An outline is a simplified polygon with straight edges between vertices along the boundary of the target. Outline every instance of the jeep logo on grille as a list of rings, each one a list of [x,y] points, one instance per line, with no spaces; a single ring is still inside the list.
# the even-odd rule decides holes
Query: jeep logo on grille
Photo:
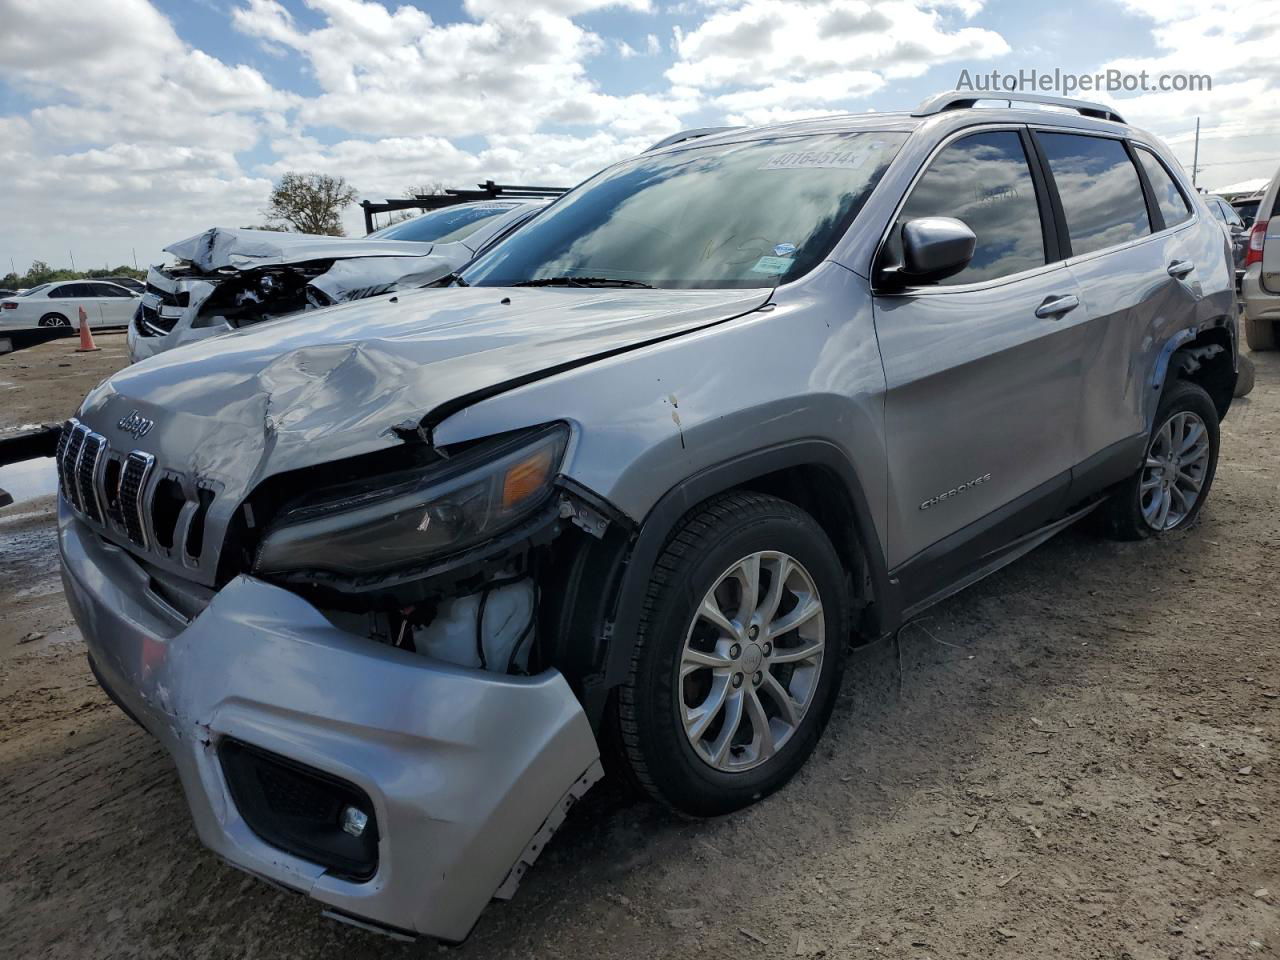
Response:
[[[136,438],[140,438],[148,433],[154,425],[154,421],[141,416],[137,410],[133,410],[128,416],[121,418],[116,425],[120,430]]]

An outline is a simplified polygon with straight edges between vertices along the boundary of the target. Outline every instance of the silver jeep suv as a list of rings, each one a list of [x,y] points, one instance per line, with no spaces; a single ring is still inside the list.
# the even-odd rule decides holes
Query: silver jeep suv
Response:
[[[949,93],[906,113],[851,116],[715,132],[657,148],[600,172],[469,267],[452,287],[377,297],[242,331],[136,364],[93,390],[61,439],[60,537],[66,590],[102,687],[173,755],[201,840],[234,865],[323,902],[329,915],[398,935],[463,939],[491,896],[507,897],[580,795],[607,769],[683,813],[711,816],[750,804],[784,785],[811,753],[833,708],[847,644],[888,636],[928,606],[999,568],[1093,510],[1113,536],[1140,540],[1190,526],[1209,493],[1236,372],[1232,262],[1225,237],[1165,147],[1103,106],[1072,101],[994,110]]]

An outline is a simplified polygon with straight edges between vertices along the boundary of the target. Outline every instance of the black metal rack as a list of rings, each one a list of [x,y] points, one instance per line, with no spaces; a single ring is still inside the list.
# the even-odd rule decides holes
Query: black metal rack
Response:
[[[418,195],[412,198],[388,199],[382,202],[362,201],[361,206],[363,210],[367,235],[375,230],[373,217],[377,214],[412,209],[428,211],[460,204],[498,199],[513,200],[556,197],[566,192],[568,188],[501,184],[489,180],[477,185],[479,189],[448,189],[441,195]]]

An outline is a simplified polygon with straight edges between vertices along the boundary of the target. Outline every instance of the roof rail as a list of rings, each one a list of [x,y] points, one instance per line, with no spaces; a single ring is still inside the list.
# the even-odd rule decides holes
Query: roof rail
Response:
[[[361,202],[365,221],[366,233],[372,233],[375,229],[373,218],[375,214],[411,209],[429,211],[459,204],[498,199],[520,200],[558,197],[569,188],[496,184],[492,179],[477,185],[478,189],[447,189],[440,195],[417,195],[412,198],[388,199],[380,203],[367,200]]]
[[[694,128],[678,132],[660,140],[649,147],[644,152],[650,152],[683,142],[741,128],[740,126],[715,126],[711,127]]]
[[[968,91],[948,91],[926,99],[912,112],[912,116],[918,117],[931,116],[948,110],[974,108],[978,102],[990,100],[1007,102],[1011,109],[1015,103],[1031,103],[1073,109],[1084,116],[1121,123],[1125,122],[1115,109],[1105,104],[1069,98],[1038,94],[1020,93],[1006,95],[990,94],[979,94]]]

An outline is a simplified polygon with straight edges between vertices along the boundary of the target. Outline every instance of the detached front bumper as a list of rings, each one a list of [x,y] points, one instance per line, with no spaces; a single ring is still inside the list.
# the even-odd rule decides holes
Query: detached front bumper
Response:
[[[63,507],[60,511],[60,541],[67,598],[86,639],[95,672],[112,697],[163,744],[177,768],[198,834],[207,847],[242,869],[317,899],[339,918],[363,920],[387,932],[462,940],[493,896],[507,897],[571,805],[600,775],[599,752],[587,720],[564,678],[556,670],[523,679],[459,668],[347,634],[299,596],[246,576],[226,585],[189,624],[152,590],[150,577],[128,554],[93,535]],[[218,750],[228,740],[248,745],[354,786],[370,800],[378,837],[376,869],[366,881],[351,880],[263,840],[237,808]]]

